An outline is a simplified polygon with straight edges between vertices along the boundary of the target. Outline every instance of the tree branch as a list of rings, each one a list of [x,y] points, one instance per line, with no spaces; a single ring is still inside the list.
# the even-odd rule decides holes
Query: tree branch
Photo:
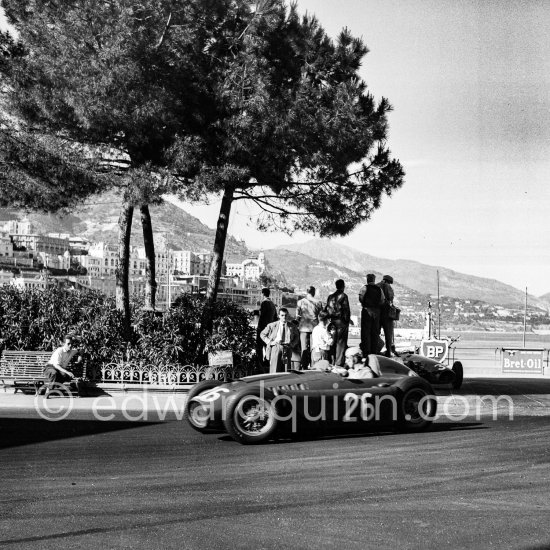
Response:
[[[169,28],[172,16],[172,12],[170,12],[164,29],[159,41],[155,49],[158,50],[162,45],[165,39],[167,32]]]

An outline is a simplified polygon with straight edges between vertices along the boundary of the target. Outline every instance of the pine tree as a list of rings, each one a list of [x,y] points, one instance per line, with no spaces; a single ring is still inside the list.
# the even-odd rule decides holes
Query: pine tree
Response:
[[[8,68],[14,92],[12,102],[23,119],[53,132],[64,132],[79,143],[108,145],[129,155],[129,170],[122,180],[125,193],[120,222],[120,271],[117,281],[127,297],[127,237],[135,206],[147,221],[147,206],[167,192],[177,192],[184,200],[201,200],[213,193],[222,195],[207,297],[214,302],[220,277],[231,208],[235,200],[252,200],[264,210],[259,229],[301,230],[325,236],[344,235],[370,216],[383,199],[403,183],[403,169],[386,148],[388,100],[376,102],[357,73],[367,48],[344,29],[336,41],[330,40],[315,18],[298,16],[295,6],[287,7],[283,0],[152,0],[132,1],[71,0],[62,4],[41,0],[4,0],[7,15],[20,31],[23,44],[33,53]]]
[[[119,223],[119,269],[117,273],[117,302],[124,308],[128,332],[130,328],[128,281],[129,236],[134,210],[138,206],[143,222],[145,247],[148,255],[149,297],[154,306],[154,245],[148,205],[160,201],[163,193],[190,186],[194,167],[179,175],[170,169],[167,153],[177,136],[194,136],[212,109],[212,101],[204,87],[205,74],[209,72],[212,56],[205,48],[208,43],[222,40],[235,6],[230,0],[196,0],[184,3],[173,0],[116,1],[72,0],[61,3],[42,0],[5,0],[3,4],[9,20],[19,32],[18,46],[4,38],[1,42],[9,52],[18,47],[29,55],[17,55],[0,64],[0,70],[10,83],[10,110],[32,127],[46,134],[62,135],[89,148],[103,147],[123,153],[129,160],[127,173],[111,178],[111,185],[122,189],[123,201]],[[189,190],[189,197],[200,197],[201,191]],[[72,183],[65,181],[68,190]]]
[[[232,204],[237,200],[251,200],[265,212],[258,224],[262,230],[279,229],[290,234],[298,230],[325,236],[345,235],[362,222],[367,220],[384,198],[402,185],[404,173],[400,163],[392,158],[386,146],[387,132],[387,114],[392,108],[384,97],[377,103],[357,73],[368,48],[344,29],[336,41],[331,41],[314,16],[299,17],[294,6],[287,8],[283,0],[263,0],[252,3],[252,8],[242,14],[230,35],[221,43],[211,43],[209,48],[216,61],[209,72],[207,84],[216,99],[216,115],[201,128],[195,161],[201,166],[194,180],[199,187],[214,192],[221,187],[222,197],[207,295],[210,300],[215,301],[221,273],[224,250]],[[186,143],[179,152],[177,142],[174,146],[174,165],[180,159],[184,168],[194,158],[192,149]]]

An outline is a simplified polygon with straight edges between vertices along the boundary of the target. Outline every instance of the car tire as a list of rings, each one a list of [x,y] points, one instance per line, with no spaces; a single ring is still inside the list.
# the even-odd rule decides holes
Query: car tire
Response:
[[[194,385],[192,389],[188,392],[183,415],[184,419],[186,419],[192,428],[201,433],[208,433],[208,422],[204,422],[205,418],[204,415],[200,416],[197,411],[202,407],[198,402],[193,400],[196,396],[210,390],[223,384],[223,382],[215,380],[205,380]]]
[[[431,425],[436,415],[437,407],[437,401],[433,390],[431,386],[426,380],[416,377],[412,377],[406,379],[398,384],[397,407],[397,423],[399,431],[412,432],[417,432],[425,430]]]
[[[457,361],[453,363],[452,370],[455,374],[455,378],[451,384],[453,389],[460,389],[462,385],[464,376],[462,363],[458,361]]]
[[[224,425],[228,434],[236,441],[242,444],[257,444],[262,443],[272,438],[279,426],[279,421],[274,401],[274,395],[264,389],[246,387],[237,392],[227,400],[223,417]]]

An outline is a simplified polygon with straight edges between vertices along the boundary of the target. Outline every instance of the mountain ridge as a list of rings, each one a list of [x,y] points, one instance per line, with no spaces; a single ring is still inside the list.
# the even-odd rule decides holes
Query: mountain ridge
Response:
[[[318,260],[332,263],[333,281],[336,277],[337,269],[353,271],[352,277],[372,271],[379,275],[387,273],[392,275],[397,283],[423,296],[434,296],[437,292],[437,270],[439,277],[441,295],[465,299],[480,300],[494,305],[519,307],[524,303],[525,295],[523,291],[496,280],[464,274],[444,267],[433,266],[406,259],[392,260],[376,257],[351,247],[325,239],[312,239],[308,242],[282,245],[270,250],[284,250],[298,252],[310,258],[309,262]],[[34,225],[37,233],[68,233],[82,236],[94,241],[118,242],[118,219],[122,202],[121,197],[114,192],[108,192],[87,201],[70,213],[58,214],[46,214],[6,208],[0,210],[0,220],[28,218]],[[151,205],[150,209],[156,245],[163,244],[169,248],[189,250],[196,252],[212,252],[216,230],[207,226],[180,206],[165,200],[161,205]],[[226,243],[225,258],[226,262],[239,262],[258,253],[250,251],[245,242],[229,235]],[[136,246],[143,246],[140,217],[134,213],[131,243]],[[529,303],[547,310],[550,306],[550,292],[539,298],[530,295]],[[281,273],[282,280],[292,281]],[[298,263],[305,266],[306,261],[302,259]]]
[[[302,253],[319,260],[329,260],[341,265],[345,265],[351,270],[365,274],[372,271],[392,275],[395,281],[421,294],[433,296],[437,294],[437,274],[439,270],[439,285],[441,295],[463,299],[479,300],[495,305],[517,307],[524,303],[525,296],[524,292],[498,280],[469,275],[445,267],[428,265],[417,261],[404,259],[392,260],[376,257],[348,246],[324,239],[313,239],[304,243],[281,245],[276,248]],[[550,302],[535,296],[529,296],[529,302],[547,310]]]

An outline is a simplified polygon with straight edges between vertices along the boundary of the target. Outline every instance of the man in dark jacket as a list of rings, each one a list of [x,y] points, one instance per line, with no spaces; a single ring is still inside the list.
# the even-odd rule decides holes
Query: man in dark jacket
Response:
[[[334,340],[332,351],[334,358],[334,364],[339,367],[344,367],[345,361],[345,352],[347,347],[347,343],[351,313],[348,298],[344,291],[345,289],[345,282],[341,279],[335,281],[336,291],[327,298],[326,311],[329,313],[331,322],[335,329]]]
[[[269,324],[277,320],[278,318],[277,308],[270,298],[270,288],[262,288],[262,300],[260,304],[258,324],[257,327],[256,352],[257,356],[257,362],[259,370],[266,372],[268,364],[264,357],[264,343],[260,335],[264,328]]]
[[[375,284],[375,274],[367,274],[367,284],[360,289],[359,300],[362,305],[361,320],[361,348],[364,356],[371,354],[376,354],[378,351],[378,341],[380,330],[380,324],[381,308],[384,303],[384,294],[381,288]]]
[[[380,321],[381,327],[384,332],[385,347],[386,349],[385,353],[389,358],[395,350],[393,339],[394,329],[394,321],[389,316],[389,310],[391,305],[393,305],[394,296],[394,292],[391,284],[393,284],[393,278],[389,275],[384,275],[382,281],[377,284],[383,291],[385,299],[384,303],[381,309],[381,316]]]

